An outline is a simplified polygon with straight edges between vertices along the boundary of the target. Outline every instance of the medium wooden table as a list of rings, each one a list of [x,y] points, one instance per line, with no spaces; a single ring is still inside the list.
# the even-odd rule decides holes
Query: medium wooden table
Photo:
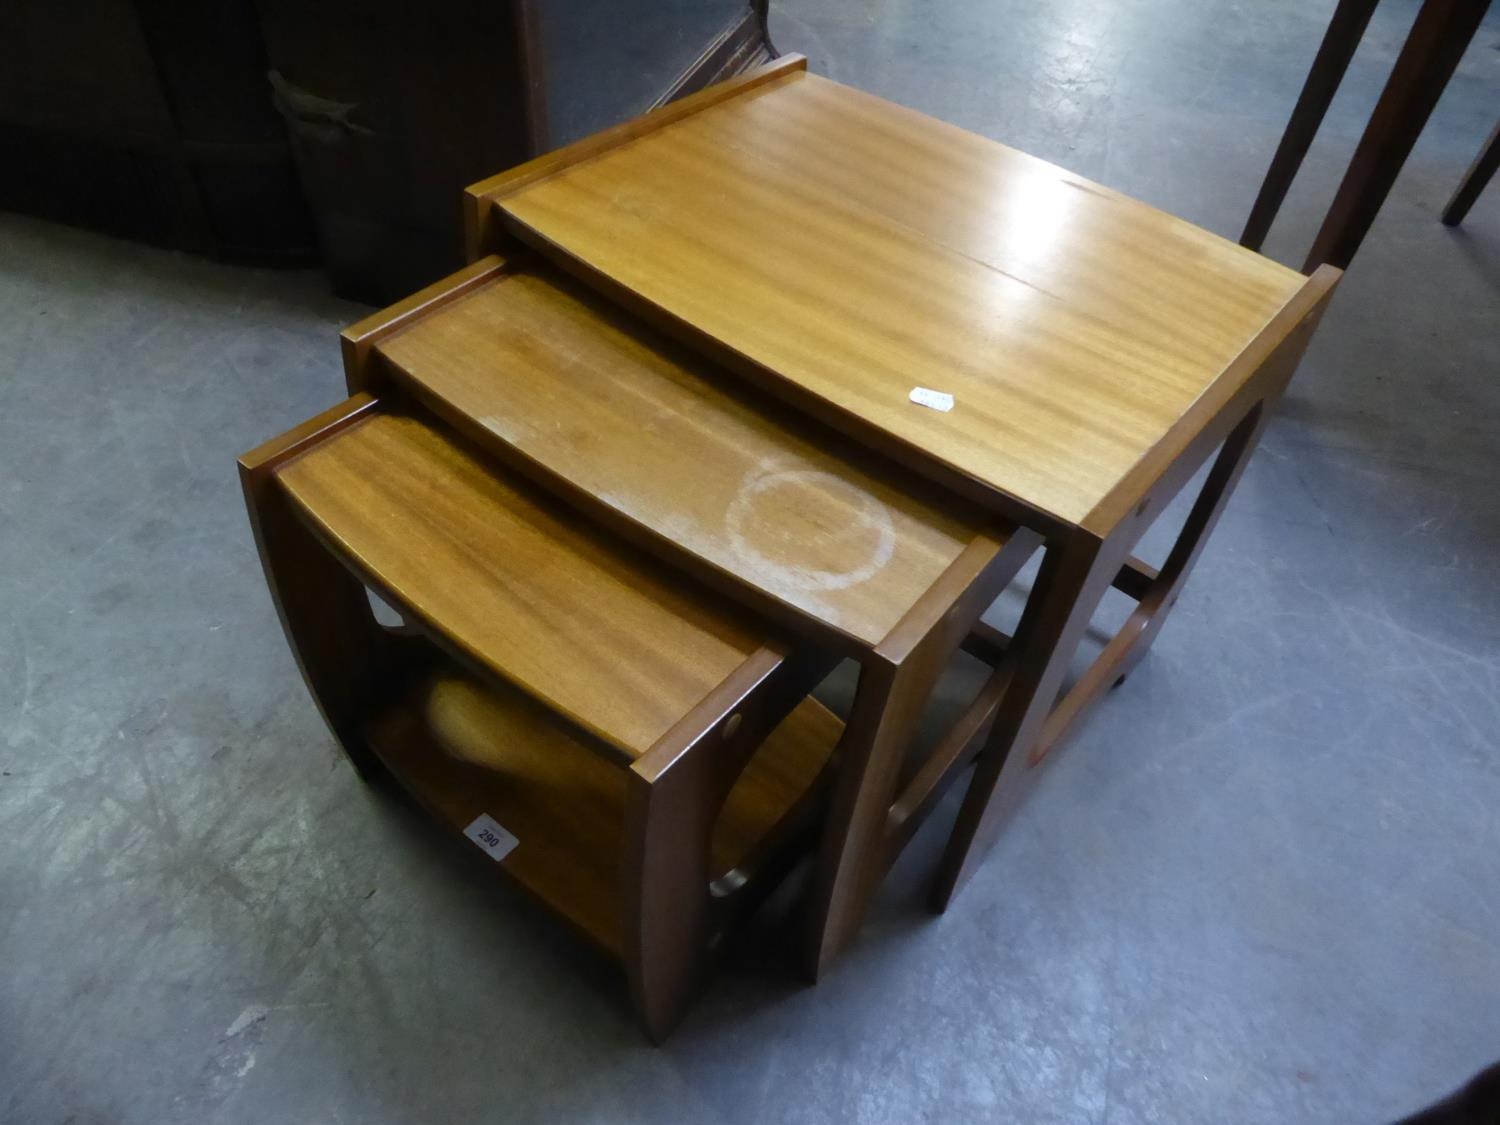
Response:
[[[950,901],[1003,821],[1004,798],[1081,713],[1132,666],[1160,628],[1302,351],[1339,275],[1328,267],[1307,278],[1217,236],[1030,156],[806,72],[804,60],[790,58],[470,188],[470,256],[531,248],[721,366],[959,495],[1046,537],[1045,559],[1009,653],[1012,674],[933,891],[937,907]],[[1159,572],[1129,554],[1142,532],[1217,448],[1216,462],[1169,558]],[[1068,662],[1099,601],[1112,584],[1138,600],[1137,611],[1080,681],[1058,700]],[[850,868],[831,874],[819,893],[823,949],[836,952],[855,931],[871,881]],[[947,411],[913,402],[926,391],[952,397]],[[867,817],[887,816],[883,801],[870,800]]]
[[[669,340],[533,254],[506,259],[494,254],[344,333],[350,390],[429,410],[501,464],[563,499],[585,518],[642,548],[683,579],[725,592],[802,648],[853,660],[859,667],[853,703],[837,752],[837,778],[825,823],[816,918],[825,916],[833,893],[861,898],[981,747],[1010,673],[1002,660],[919,763],[906,760],[923,704],[961,646],[997,648],[981,617],[1041,544],[1039,535],[947,493],[734,379],[719,366]],[[814,977],[836,952],[831,931],[819,923],[808,932],[807,966]],[[605,697],[621,689],[600,676],[593,690]],[[580,629],[593,628],[580,606]]]

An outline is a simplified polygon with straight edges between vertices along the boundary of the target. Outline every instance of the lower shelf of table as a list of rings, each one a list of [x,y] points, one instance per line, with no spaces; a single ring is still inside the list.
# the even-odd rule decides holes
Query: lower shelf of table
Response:
[[[519,841],[498,864],[512,878],[611,954],[621,952],[623,891],[620,883],[627,776],[623,767],[605,760],[551,712],[514,689],[477,682],[464,673],[448,668],[419,677],[368,726],[371,747],[403,786],[446,826],[461,833],[481,815],[488,815]],[[716,824],[711,846],[717,883],[737,887],[740,871],[758,871],[768,850],[786,842],[792,821],[812,814],[824,768],[843,730],[840,720],[811,698],[804,700],[759,749],[732,790]]]

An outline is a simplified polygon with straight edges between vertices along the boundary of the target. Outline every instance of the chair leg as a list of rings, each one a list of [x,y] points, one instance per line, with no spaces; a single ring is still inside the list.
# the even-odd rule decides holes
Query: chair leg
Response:
[[[1425,0],[1305,262],[1302,272],[1309,273],[1323,263],[1345,268],[1358,249],[1431,112],[1483,19],[1490,0]]]
[[[1260,249],[1269,230],[1332,101],[1375,8],[1379,0],[1340,0],[1323,39],[1240,238],[1240,245],[1256,250]]]
[[[1442,212],[1441,221],[1448,226],[1458,226],[1500,166],[1500,122],[1495,128],[1484,145],[1453,196]]]

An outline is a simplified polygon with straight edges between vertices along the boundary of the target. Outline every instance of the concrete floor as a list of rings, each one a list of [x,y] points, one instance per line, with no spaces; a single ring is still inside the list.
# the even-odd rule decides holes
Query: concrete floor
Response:
[[[529,1122],[1381,1122],[1434,1098],[1500,1054],[1500,303],[1500,184],[1454,233],[1435,216],[1494,119],[1500,82],[1500,12],[1476,42],[1364,248],[1198,573],[1152,656],[1049,768],[987,865],[945,918],[925,915],[920,897],[953,805],[917,838],[855,949],[818,989],[799,988],[773,911],[667,1048],[644,1045],[612,974],[398,802],[362,786],[343,763],[297,678],[263,586],[238,495],[233,457],[340,397],[336,330],[363,311],[327,297],[318,276],[232,269],[10,216],[0,217],[0,1071],[4,1123]],[[814,68],[1005,140],[1234,236],[1282,127],[1333,0],[790,0],[772,13],[779,46],[808,53]],[[1416,4],[1387,0],[1268,249],[1297,263]]]

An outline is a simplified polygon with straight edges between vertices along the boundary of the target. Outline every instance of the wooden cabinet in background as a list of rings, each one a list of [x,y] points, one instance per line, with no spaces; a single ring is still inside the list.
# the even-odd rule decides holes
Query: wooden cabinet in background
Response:
[[[265,61],[252,0],[5,0],[0,5],[0,167],[0,207],[233,260],[304,264],[317,258],[316,238],[281,121],[267,96]]]
[[[336,293],[374,303],[386,303],[453,271],[462,261],[460,194],[473,181],[768,59],[765,0],[623,0],[602,6],[578,0],[501,0],[483,5],[453,0],[196,0],[7,0],[0,4],[0,159],[13,173],[0,182],[0,206],[225,258],[266,262],[323,261]]]
[[[463,262],[459,196],[467,184],[760,62],[769,56],[763,0],[622,0],[603,5],[576,0],[504,0],[478,5],[460,0],[311,0],[256,0],[277,90],[335,290],[376,304],[389,302],[456,269]]]

